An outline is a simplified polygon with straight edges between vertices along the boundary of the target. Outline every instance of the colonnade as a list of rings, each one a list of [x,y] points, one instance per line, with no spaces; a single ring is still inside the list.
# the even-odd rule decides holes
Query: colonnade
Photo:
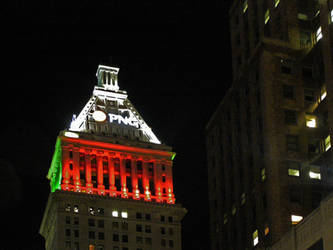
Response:
[[[107,150],[102,150],[91,148],[85,148],[66,146],[62,146],[62,182],[61,189],[64,190],[79,192],[84,192],[92,194],[107,195],[114,197],[129,198],[140,200],[140,199],[148,201],[165,202],[173,204],[175,200],[173,192],[172,167],[172,161],[157,159],[152,155],[142,155],[130,153],[126,153]],[[115,182],[118,178],[118,183]],[[129,190],[129,185],[132,190]]]

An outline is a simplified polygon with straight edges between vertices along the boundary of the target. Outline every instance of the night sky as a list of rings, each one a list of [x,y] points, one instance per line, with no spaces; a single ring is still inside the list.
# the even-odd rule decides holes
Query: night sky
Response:
[[[183,221],[183,249],[208,249],[209,244],[207,175],[204,128],[231,82],[231,63],[228,26],[228,1],[157,1],[106,1],[29,1],[14,0],[4,5],[0,12],[2,45],[1,90],[2,117],[0,125],[1,146],[0,157],[0,185],[2,225],[6,232],[2,236],[1,250],[12,249],[44,249],[44,241],[38,232],[50,189],[46,175],[50,164],[58,131],[68,128],[73,114],[78,114],[91,96],[96,80],[95,74],[99,63],[119,67],[119,88],[127,91],[129,99],[160,140],[173,148],[177,155],[174,161],[174,186],[176,201],[189,210]]]

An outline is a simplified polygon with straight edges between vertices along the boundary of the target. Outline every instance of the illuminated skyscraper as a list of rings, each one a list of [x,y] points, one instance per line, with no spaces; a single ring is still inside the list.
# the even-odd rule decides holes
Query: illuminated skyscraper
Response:
[[[171,148],[161,143],[128,99],[126,92],[119,89],[118,82],[118,68],[99,65],[97,72],[98,85],[94,88],[93,94],[78,116],[73,116],[73,120],[68,130],[61,131],[57,139],[51,165],[47,177],[50,181],[51,191],[40,229],[40,234],[44,236],[46,250],[73,249],[123,250],[158,249],[181,249],[181,221],[187,210],[175,203],[172,170],[172,161],[175,155]]]
[[[333,188],[333,155],[331,147],[333,132],[333,68],[332,63],[333,39],[333,0],[234,0],[229,11],[233,82],[206,127],[207,162],[209,185],[211,249],[266,249],[279,240],[290,229],[313,211]]]

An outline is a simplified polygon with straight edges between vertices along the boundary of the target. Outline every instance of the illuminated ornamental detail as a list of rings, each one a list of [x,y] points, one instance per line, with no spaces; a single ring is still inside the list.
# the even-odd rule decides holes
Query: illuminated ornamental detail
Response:
[[[175,155],[171,147],[161,144],[157,138],[127,98],[126,92],[119,90],[118,81],[118,68],[99,65],[97,72],[98,85],[94,89],[92,96],[79,115],[74,117],[69,129],[61,132],[57,139],[50,169],[47,176],[50,181],[51,191],[61,190],[130,199],[174,204],[175,200],[173,192],[172,169],[172,161]]]
[[[70,129],[72,131],[98,133],[100,133],[113,136],[124,137],[128,139],[149,142],[157,144],[161,143],[128,99],[126,91],[119,90],[118,81],[118,75],[119,69],[117,68],[99,65],[96,75],[98,80],[98,84],[94,89],[92,96],[77,118],[74,114]]]

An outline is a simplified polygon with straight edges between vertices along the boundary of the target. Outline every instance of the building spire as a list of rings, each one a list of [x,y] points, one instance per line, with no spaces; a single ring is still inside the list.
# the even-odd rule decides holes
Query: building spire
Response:
[[[118,76],[119,68],[102,65],[99,65],[96,74],[96,76],[98,80],[98,86],[104,87],[107,90],[115,91],[116,93],[119,89],[118,82]]]

